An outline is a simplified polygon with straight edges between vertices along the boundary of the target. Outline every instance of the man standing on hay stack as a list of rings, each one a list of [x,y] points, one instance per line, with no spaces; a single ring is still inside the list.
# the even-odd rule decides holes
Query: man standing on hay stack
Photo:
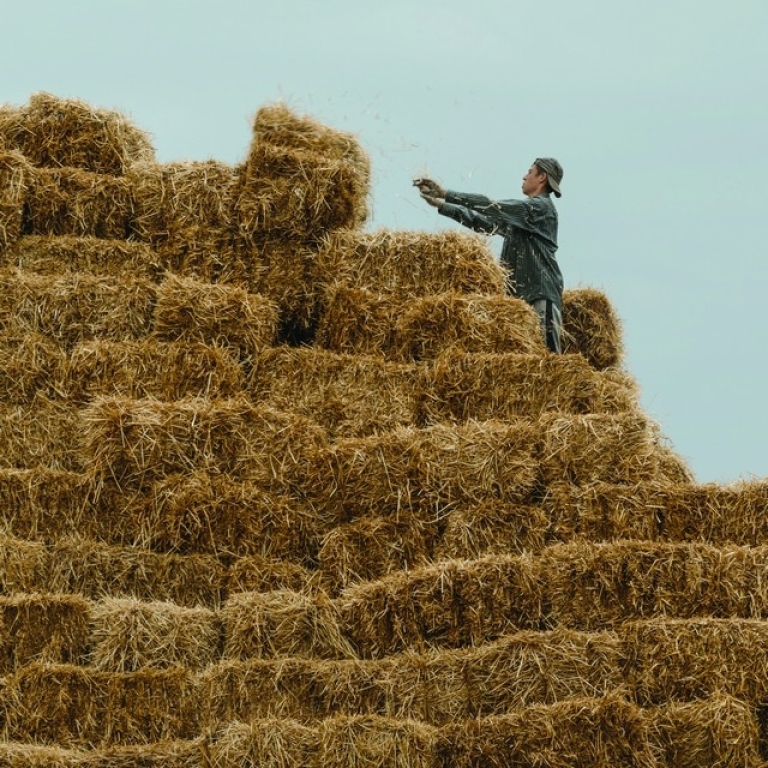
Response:
[[[478,232],[503,235],[504,240],[501,253],[501,264],[510,271],[509,292],[533,306],[541,320],[543,335],[548,348],[554,352],[561,353],[563,278],[555,256],[557,248],[558,215],[550,195],[561,196],[560,184],[563,177],[563,168],[555,158],[537,158],[522,179],[522,191],[527,200],[514,199],[494,201],[482,195],[461,193],[445,189],[429,178],[419,178],[414,181],[425,201],[437,208],[439,212]]]

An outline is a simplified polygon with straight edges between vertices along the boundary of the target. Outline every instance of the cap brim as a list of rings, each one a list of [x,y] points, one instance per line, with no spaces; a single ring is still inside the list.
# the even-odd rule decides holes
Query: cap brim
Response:
[[[562,194],[558,183],[550,179],[548,173],[548,183],[557,198],[562,197]]]

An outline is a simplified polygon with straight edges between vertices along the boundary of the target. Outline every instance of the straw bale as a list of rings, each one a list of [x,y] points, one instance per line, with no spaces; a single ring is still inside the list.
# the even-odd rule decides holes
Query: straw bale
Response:
[[[404,425],[416,425],[419,418],[420,388],[421,375],[418,366],[389,362],[380,357],[339,354],[313,347],[305,348],[280,347],[264,350],[255,357],[247,382],[248,393],[255,401],[264,401],[275,407],[311,417],[325,428],[331,437],[362,437]]]
[[[40,334],[68,349],[80,342],[97,339],[116,341],[137,340],[147,336],[151,329],[156,287],[144,278],[134,278],[117,281],[109,277],[72,273],[54,276],[34,274],[14,269],[5,269],[0,274],[4,287],[0,300],[0,332],[3,336],[16,338],[32,334]]]
[[[553,704],[581,697],[600,697],[619,690],[624,686],[623,647],[619,636],[612,633],[584,633],[560,628],[552,631],[521,631],[467,652],[461,660],[461,672],[466,684],[469,710],[479,717],[501,714],[537,704]]]
[[[168,739],[188,739],[196,735],[196,712],[192,699],[192,685],[190,673],[180,668],[166,670],[144,669],[130,673],[109,673],[68,665],[52,665],[32,663],[17,671],[9,680],[10,705],[7,711],[5,729],[8,739],[55,743],[62,747],[146,744]]]
[[[224,565],[214,557],[203,555],[173,555],[148,552],[135,547],[117,547],[87,540],[67,537],[59,540],[47,555],[48,575],[48,589],[65,593],[80,593],[86,597],[97,600],[106,597],[128,597],[148,601],[167,601],[191,608],[201,606],[215,609],[223,600],[226,571]]]
[[[476,235],[453,231],[434,233],[381,230],[374,232],[351,230],[339,230],[327,236],[318,252],[315,268],[316,279],[324,286],[340,282],[351,288],[365,289],[403,299],[445,293],[505,295],[505,273],[489,249],[487,240]]]
[[[730,543],[745,545],[762,545],[768,538],[768,480],[751,480],[725,485],[712,483],[700,485],[677,484],[668,486],[660,490],[658,503],[661,508],[660,536],[674,540],[704,540],[715,544]]]
[[[0,598],[0,674],[9,673],[30,663],[37,661],[57,663],[76,663],[83,658],[89,635],[90,606],[83,598],[76,595],[23,593]]]
[[[203,226],[191,226],[160,243],[157,247],[158,258],[164,269],[180,276],[191,278],[204,282],[247,285],[251,277],[251,264],[245,259],[235,236],[231,233],[219,230],[210,230]]]
[[[527,551],[537,552],[543,549],[547,541],[550,524],[549,517],[539,506],[493,501],[487,501],[454,508],[448,515],[444,534],[437,549],[436,557],[440,559],[475,559],[488,555],[521,554]]]
[[[50,553],[44,544],[14,537],[0,533],[0,594],[7,595],[12,595],[16,593],[31,593],[45,589],[57,589],[47,583],[48,570],[50,565]],[[57,590],[63,592],[68,590]]]
[[[431,359],[448,350],[493,353],[545,353],[539,318],[531,306],[515,297],[475,294],[444,293],[405,301],[395,321],[394,336],[394,356],[405,361]]]
[[[88,754],[82,751],[65,749],[55,746],[44,746],[33,744],[17,743],[5,741],[0,741],[0,764],[8,768],[73,768],[82,765],[83,755]]]
[[[638,411],[619,414],[597,415],[546,415],[539,421],[543,435],[543,455],[541,469],[545,483],[568,482],[578,486],[598,481],[631,484],[653,481],[658,474],[657,431],[654,424]]]
[[[256,114],[253,124],[254,143],[268,143],[278,146],[308,150],[333,158],[344,159],[356,165],[361,178],[370,173],[369,160],[367,155],[354,134],[326,126],[310,116],[298,114],[282,101],[262,106]]]
[[[236,722],[230,723],[222,730],[216,734],[210,749],[210,768],[303,768],[316,765],[317,756],[319,751],[319,735],[316,729],[289,719],[263,719],[246,723]]]
[[[563,355],[472,353],[449,353],[439,357],[426,368],[424,408],[427,420],[438,421],[444,420],[538,418],[541,414],[553,412],[571,414],[614,414],[637,409],[637,398],[628,388],[596,371],[582,357]]]
[[[182,341],[188,343],[201,343],[230,350],[242,359],[248,359],[260,349],[269,345],[274,341],[277,328],[277,309],[272,301],[258,294],[250,294],[241,286],[205,283],[189,278],[182,278],[169,274],[158,288],[153,331],[156,338],[165,341]]]
[[[367,196],[369,180],[361,176],[360,170],[347,160],[335,158],[312,150],[286,147],[264,142],[252,144],[246,164],[239,168],[234,200],[234,217],[241,235],[248,239],[268,234],[299,240],[318,240],[331,230],[362,225],[368,216]]]
[[[77,762],[76,768],[209,768],[208,749],[208,739],[204,736],[193,739],[179,740],[167,740],[145,745],[109,747],[82,753]]]
[[[768,664],[768,621],[752,619],[723,618],[660,618],[625,623],[620,631],[626,659],[626,676],[636,699],[643,706],[660,705],[670,701],[691,701],[726,695],[739,698],[755,706],[768,700],[768,680],[764,672]]]
[[[768,588],[763,577],[768,551],[766,547],[715,547],[705,544],[678,544],[658,542],[624,541],[602,544],[577,543],[556,545],[543,551],[538,562],[543,581],[541,589],[547,604],[547,624],[587,630],[596,630],[618,626],[624,621],[667,616],[671,618],[721,617],[768,618]]]
[[[509,501],[524,501],[531,495],[538,481],[537,437],[531,424],[490,422],[469,422],[463,425],[437,425],[423,429],[400,427],[373,437],[339,439],[328,449],[318,454],[309,489],[318,508],[336,509],[340,517],[351,518],[374,512],[387,515],[407,514],[421,510],[432,516],[442,517],[453,507],[495,499]]]
[[[319,291],[312,273],[312,266],[315,256],[315,248],[310,244],[279,237],[261,236],[247,239],[241,237],[236,239],[234,260],[248,273],[248,291],[260,294],[271,300],[277,306],[279,318],[278,339],[281,343],[297,345],[313,342],[317,322]]]
[[[239,482],[230,477],[200,471],[171,476],[154,484],[150,491],[146,510],[137,510],[144,517],[145,541],[153,550],[184,553],[208,553],[220,556],[258,556],[289,561],[298,564],[313,565],[323,536],[335,521],[320,516],[303,500],[269,490],[251,482]]]
[[[537,564],[529,556],[511,557],[485,557],[475,561],[445,561],[409,572],[394,573],[375,581],[348,587],[337,600],[343,632],[356,646],[362,658],[379,658],[408,649],[420,650],[478,645],[518,629],[539,628],[543,616]]]
[[[80,343],[71,350],[61,387],[69,400],[84,404],[96,397],[112,395],[138,399],[152,397],[168,401],[178,400],[191,397],[233,397],[245,390],[245,378],[242,369],[236,360],[227,350],[195,342],[177,341],[164,342],[149,338],[138,341],[94,341]]]
[[[14,535],[26,539],[52,542],[60,536],[96,530],[97,524],[89,503],[91,488],[90,477],[81,473],[54,470],[39,467],[32,469],[0,469],[0,527]]]
[[[127,174],[134,203],[134,216],[132,222],[133,236],[157,246],[168,241],[184,241],[188,232],[197,230],[216,236],[223,241],[227,239],[231,230],[232,197],[236,176],[233,166],[216,160],[163,163],[136,163]]]
[[[336,670],[354,662],[339,662],[294,657],[274,659],[223,660],[201,671],[197,679],[198,700],[201,726],[209,729],[238,720],[249,721],[264,718],[310,722],[323,715],[327,708],[321,704],[322,693],[316,680],[321,669]]]
[[[126,178],[93,173],[75,168],[34,168],[31,173],[24,213],[23,232],[27,235],[55,235],[88,236],[107,239],[125,239],[130,233],[130,224],[132,213],[131,191]]]
[[[322,720],[317,727],[319,740],[318,764],[334,768],[350,766],[370,766],[374,768],[431,768],[435,765],[438,734],[435,728],[415,720],[399,720],[371,715],[356,716],[338,716]]]
[[[73,444],[73,437],[79,432],[79,418],[76,406],[62,401],[51,400],[38,394],[30,403],[22,405],[8,405],[0,403],[0,445],[4,446],[0,459],[0,468],[17,469],[41,467],[54,470],[77,471],[81,468],[80,458]]]
[[[204,607],[188,608],[169,602],[144,602],[136,599],[106,597],[93,605],[91,612],[91,646],[88,660],[93,669],[110,672],[131,672],[148,667],[163,669],[179,666],[191,669],[202,669],[217,659],[220,653],[221,628],[214,612]]]
[[[22,232],[24,208],[26,203],[33,174],[33,170],[21,153],[11,150],[6,150],[0,142],[0,254],[5,258],[4,251],[20,237]]]
[[[746,768],[760,768],[765,765],[760,756],[758,726],[754,710],[750,705],[730,697],[720,696],[709,700],[687,703],[675,703],[651,711],[650,737],[661,756],[660,764],[673,768],[699,768],[704,765],[713,768],[727,768],[731,766],[742,766]]]
[[[643,710],[615,695],[599,698],[578,698],[547,706],[534,706],[504,715],[464,720],[444,727],[439,733],[438,766],[465,768],[472,766],[519,766],[527,768],[614,768],[619,765],[628,768],[656,768],[648,716]]]
[[[161,279],[164,268],[158,255],[148,244],[120,239],[104,239],[92,236],[42,235],[24,235],[17,240],[12,247],[0,255],[4,266],[14,266],[25,271],[52,276],[70,272],[82,272],[90,275],[123,279],[142,278],[155,282]]]
[[[33,401],[37,393],[51,399],[56,396],[66,361],[66,355],[59,345],[36,332],[17,337],[0,339],[0,400],[7,404],[24,404]]]
[[[619,365],[623,358],[624,353],[621,323],[607,296],[598,290],[587,288],[564,290],[563,297],[563,352],[568,353],[578,353],[584,356],[591,365],[599,370]]]
[[[225,634],[224,651],[225,658],[237,659],[287,657],[295,656],[329,658],[342,658],[355,656],[353,650],[342,634],[336,605],[322,594],[295,593],[285,589],[271,592],[254,593],[238,593],[230,596],[220,612]]]
[[[663,494],[660,486],[653,483],[645,483],[634,485],[605,483],[599,481],[579,487],[566,482],[555,482],[550,485],[541,502],[541,510],[550,521],[549,534],[552,541],[568,542],[573,540],[608,541],[619,539],[659,540],[660,523],[664,516]]]
[[[284,104],[262,106],[256,115],[253,127],[253,137],[248,156],[241,173],[239,194],[235,203],[241,229],[247,236],[257,230],[278,232],[295,238],[318,237],[331,229],[359,226],[368,217],[367,200],[370,184],[370,161],[353,135],[326,127],[310,117],[296,114]]]
[[[316,342],[319,347],[341,353],[357,355],[384,355],[390,358],[394,356],[395,326],[398,317],[404,310],[404,303],[397,297],[388,296],[364,289],[352,288],[342,285],[331,286],[323,303],[323,309],[318,320]]]
[[[17,110],[8,110],[0,122],[0,133],[6,142],[22,151],[34,165],[54,168],[68,166],[104,174],[122,175],[133,162],[151,160],[155,153],[148,135],[136,127],[122,114],[113,110],[97,109],[82,101],[62,98],[41,91],[31,96],[28,104]]]
[[[237,480],[246,480],[279,490],[303,484],[308,462],[328,443],[326,433],[311,421],[264,406],[256,406],[243,398],[212,400],[193,398],[167,402],[149,398],[134,400],[117,397],[96,398],[81,415],[82,448],[87,466],[97,476],[114,479],[119,485],[140,487],[173,474],[203,470],[230,475]]]
[[[333,594],[354,583],[374,580],[394,571],[406,570],[426,564],[430,559],[436,533],[435,522],[415,516],[398,519],[387,517],[371,516],[336,527],[326,535],[318,556],[318,569],[324,585]]]
[[[438,424],[418,432],[418,447],[424,499],[433,511],[480,503],[486,501],[527,502],[535,492],[539,481],[540,437],[536,427],[524,421],[469,421],[462,425]]]
[[[297,592],[303,592],[308,590],[312,587],[313,572],[302,566],[297,564],[278,559],[271,559],[258,555],[252,555],[239,558],[232,563],[228,570],[227,591],[229,595],[240,592],[268,592],[282,590]]]

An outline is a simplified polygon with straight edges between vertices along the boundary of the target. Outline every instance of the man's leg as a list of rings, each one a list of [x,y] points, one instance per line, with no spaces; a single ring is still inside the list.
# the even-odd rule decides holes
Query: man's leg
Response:
[[[541,324],[542,334],[547,347],[550,351],[561,354],[562,316],[560,308],[551,301],[546,299],[540,299],[531,303],[539,316]]]

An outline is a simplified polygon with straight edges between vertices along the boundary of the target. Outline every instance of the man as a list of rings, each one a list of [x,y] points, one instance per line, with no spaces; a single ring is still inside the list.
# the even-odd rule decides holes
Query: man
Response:
[[[550,195],[561,196],[560,184],[563,177],[563,169],[555,158],[537,158],[522,179],[522,191],[527,199],[493,201],[483,195],[460,193],[447,190],[429,178],[416,179],[413,184],[419,188],[422,198],[439,212],[478,232],[501,235],[504,239],[501,254],[501,262],[510,272],[509,292],[532,305],[541,319],[542,331],[547,347],[554,352],[561,353],[563,278],[555,256],[557,248],[558,215]]]

